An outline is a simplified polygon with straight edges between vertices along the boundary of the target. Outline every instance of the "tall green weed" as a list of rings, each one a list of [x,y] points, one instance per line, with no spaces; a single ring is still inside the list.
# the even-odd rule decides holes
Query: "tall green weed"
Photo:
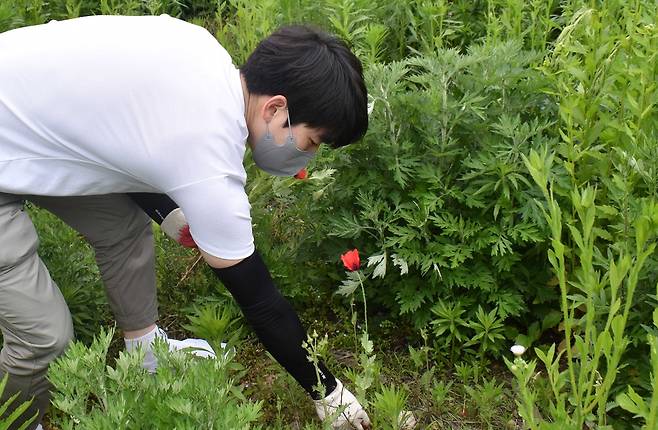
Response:
[[[577,9],[558,38],[542,69],[554,84],[555,95],[559,103],[559,130],[562,142],[555,150],[532,151],[526,161],[527,167],[541,189],[547,204],[545,215],[551,229],[551,247],[548,256],[560,286],[564,341],[549,348],[534,349],[545,367],[551,391],[544,403],[539,405],[540,391],[534,381],[536,362],[518,359],[510,366],[522,386],[519,407],[526,424],[533,429],[555,428],[580,429],[585,425],[600,428],[631,428],[630,421],[616,406],[643,418],[645,429],[655,428],[658,409],[654,388],[656,383],[656,321],[654,294],[658,285],[655,248],[658,231],[658,197],[651,172],[656,170],[655,141],[658,119],[655,110],[656,45],[658,33],[654,24],[658,8],[655,3],[639,2],[632,4],[610,1],[597,6]],[[567,171],[567,180],[557,180],[553,173],[556,165]],[[638,377],[638,372],[650,372],[651,378]],[[534,406],[539,406],[540,416],[535,413]]]

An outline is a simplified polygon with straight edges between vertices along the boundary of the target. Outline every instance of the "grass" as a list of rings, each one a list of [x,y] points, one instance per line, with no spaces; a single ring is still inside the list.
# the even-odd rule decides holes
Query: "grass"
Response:
[[[503,395],[495,401],[491,418],[487,419],[481,415],[476,401],[468,394],[466,387],[473,387],[479,393],[484,391],[471,384],[465,385],[451,372],[437,375],[435,381],[452,382],[447,399],[440,404],[435,401],[427,388],[419,380],[420,376],[408,355],[402,351],[391,352],[385,348],[376,349],[377,356],[382,358],[382,372],[379,382],[383,385],[407,388],[409,395],[407,406],[418,419],[418,429],[519,429],[523,428],[516,414],[510,378],[505,369],[498,367],[487,377],[494,377],[505,384]],[[282,372],[279,366],[268,358],[260,345],[250,341],[245,343],[236,360],[254,370],[242,381],[250,398],[264,401],[264,423],[269,428],[302,428],[306,425],[318,425],[311,402],[290,376]],[[347,379],[341,372],[353,366],[356,360],[348,349],[337,347],[332,349],[332,367],[343,381]],[[368,407],[368,411],[372,419],[377,411]]]

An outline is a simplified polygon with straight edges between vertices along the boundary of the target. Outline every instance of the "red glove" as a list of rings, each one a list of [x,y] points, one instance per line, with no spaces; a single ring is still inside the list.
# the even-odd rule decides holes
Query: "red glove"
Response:
[[[183,213],[180,208],[176,208],[165,217],[161,224],[161,229],[171,238],[183,246],[191,248],[198,248],[190,233],[189,226]]]

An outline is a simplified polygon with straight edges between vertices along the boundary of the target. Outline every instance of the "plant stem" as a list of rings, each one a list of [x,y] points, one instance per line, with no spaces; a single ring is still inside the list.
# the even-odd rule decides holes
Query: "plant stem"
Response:
[[[354,308],[354,296],[352,293],[351,297],[350,306],[352,316],[351,321],[352,319],[353,333],[355,345],[355,349],[358,349],[359,342],[358,341],[357,331],[356,324],[356,320],[357,320]]]
[[[364,286],[360,271],[357,271],[357,275],[359,280],[360,285],[362,294],[364,309],[364,319],[365,329],[366,333],[370,333],[368,331],[367,310],[367,305]]]

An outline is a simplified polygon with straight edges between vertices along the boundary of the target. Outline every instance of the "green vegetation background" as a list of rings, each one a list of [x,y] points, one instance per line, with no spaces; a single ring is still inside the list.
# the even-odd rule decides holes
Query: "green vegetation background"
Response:
[[[584,334],[586,321],[602,329],[614,299],[607,285],[610,256],[626,253],[636,257],[637,221],[658,197],[657,95],[658,60],[657,8],[654,1],[510,0],[468,1],[275,0],[183,1],[157,0],[1,0],[0,31],[92,14],[170,14],[203,26],[220,40],[239,65],[262,38],[284,23],[311,23],[340,35],[364,62],[372,109],[369,132],[361,143],[337,151],[323,150],[311,166],[309,180],[270,178],[247,161],[256,241],[280,287],[291,298],[307,324],[322,335],[328,332],[333,353],[328,359],[337,368],[352,369],[344,375],[358,385],[367,379],[375,417],[403,407],[416,410],[424,428],[522,428],[513,403],[517,397],[501,360],[514,342],[546,351],[551,343],[565,351],[565,314]],[[162,323],[174,336],[203,331],[231,318],[219,311],[234,305],[194,253],[175,246],[158,234],[158,270]],[[79,338],[88,343],[101,326],[111,324],[92,254],[78,236],[38,209],[31,210],[42,237],[40,252],[70,304]],[[639,428],[640,420],[616,406],[615,397],[630,385],[645,398],[653,394],[648,336],[657,299],[658,259],[654,252],[644,262],[629,302],[629,314],[624,333],[628,342],[613,387],[605,395],[613,428]],[[259,354],[252,337],[237,356],[253,373],[240,376],[250,398],[264,400],[264,421],[268,428],[288,422],[310,422],[311,408],[300,415],[287,404],[304,402],[298,388]],[[548,258],[557,238],[545,215],[549,204],[527,162],[532,150],[546,167],[551,196],[562,210],[568,286],[564,292],[555,265]],[[336,294],[345,277],[338,255],[356,246],[363,257],[370,337],[375,350],[369,354],[355,336],[365,323],[359,296]],[[577,204],[585,187],[595,188],[591,270],[598,278],[583,288],[583,252],[570,232],[583,226]],[[551,383],[535,377],[538,403],[551,397]],[[546,400],[538,413],[557,419]],[[564,312],[563,292],[568,293],[570,314]],[[391,383],[405,392],[385,391]],[[650,227],[649,243],[655,242],[654,226]]]

